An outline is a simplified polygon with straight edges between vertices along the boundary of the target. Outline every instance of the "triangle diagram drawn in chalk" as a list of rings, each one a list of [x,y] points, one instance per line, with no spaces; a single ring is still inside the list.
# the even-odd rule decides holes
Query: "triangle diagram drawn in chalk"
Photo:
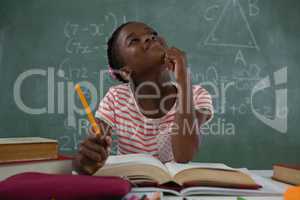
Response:
[[[217,21],[213,28],[204,42],[204,45],[219,46],[229,47],[250,48],[255,48],[259,51],[259,48],[257,44],[253,33],[250,27],[248,22],[244,11],[238,0],[228,0]]]

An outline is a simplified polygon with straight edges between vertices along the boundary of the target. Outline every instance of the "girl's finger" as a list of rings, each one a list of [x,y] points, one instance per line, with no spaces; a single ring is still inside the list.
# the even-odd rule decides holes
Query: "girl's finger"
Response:
[[[90,142],[95,143],[102,146],[106,145],[104,138],[104,136],[97,134],[99,135],[92,134],[88,136],[87,140],[92,141]]]
[[[94,161],[95,162],[101,162],[102,160],[101,154],[95,152],[89,149],[84,146],[81,146],[79,152],[80,153],[85,157],[90,160]]]
[[[169,50],[170,54],[177,55],[177,56],[181,56],[185,55],[185,52],[175,47],[171,47]]]
[[[111,147],[108,147],[106,148],[108,156],[111,154]]]
[[[100,152],[101,158],[102,156],[102,161],[105,161],[107,159],[108,155],[107,149],[103,147],[101,147]]]
[[[100,152],[101,150],[101,145],[98,144],[90,141],[91,140],[86,140],[81,144],[87,148],[96,152]]]
[[[179,54],[175,51],[171,49],[168,49],[166,52],[166,57],[172,60],[177,58]]]
[[[165,64],[168,70],[174,71],[173,70],[174,66],[174,64],[169,58],[165,58]]]
[[[91,125],[88,129],[89,136],[90,135],[95,135],[96,133],[96,132],[92,126]]]
[[[111,146],[112,142],[112,138],[110,136],[106,136],[105,139],[107,146]]]
[[[167,48],[168,47],[167,44],[166,40],[162,37],[158,37],[158,40],[163,47]]]

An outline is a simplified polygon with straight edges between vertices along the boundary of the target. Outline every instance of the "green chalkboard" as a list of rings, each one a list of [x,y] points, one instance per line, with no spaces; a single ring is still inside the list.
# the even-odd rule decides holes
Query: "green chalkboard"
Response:
[[[99,72],[107,68],[106,51],[106,40],[116,27],[126,21],[142,21],[152,26],[167,39],[169,45],[178,47],[187,53],[189,65],[192,71],[192,80],[194,84],[202,84],[213,96],[215,111],[213,122],[203,127],[204,140],[195,160],[207,162],[223,162],[234,167],[244,167],[260,169],[268,169],[276,162],[299,163],[300,139],[298,124],[300,120],[300,95],[299,91],[300,61],[299,51],[300,37],[300,3],[296,0],[285,1],[259,0],[193,0],[186,1],[172,0],[159,1],[133,0],[92,0],[88,1],[78,0],[29,0],[25,1],[9,0],[1,0],[0,5],[0,137],[43,136],[59,139],[61,153],[72,154],[77,150],[78,144],[87,134],[87,119],[80,110],[80,104],[73,91],[73,84],[79,82],[91,89],[90,101],[95,107],[110,86],[119,83],[111,79],[107,74]]]

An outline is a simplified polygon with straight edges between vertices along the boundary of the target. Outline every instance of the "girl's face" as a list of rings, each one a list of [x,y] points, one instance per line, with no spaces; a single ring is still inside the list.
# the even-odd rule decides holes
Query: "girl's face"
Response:
[[[142,23],[131,23],[123,27],[116,42],[119,54],[125,66],[131,70],[135,75],[142,76],[149,73],[156,73],[161,70],[164,63],[165,50],[167,47],[162,37],[158,36],[157,32],[150,27]]]

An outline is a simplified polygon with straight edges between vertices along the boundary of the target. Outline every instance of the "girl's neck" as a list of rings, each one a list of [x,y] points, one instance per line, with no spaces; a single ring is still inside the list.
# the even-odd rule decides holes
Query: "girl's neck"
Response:
[[[149,118],[159,118],[165,115],[175,104],[177,97],[176,99],[177,88],[172,84],[172,80],[167,70],[164,70],[163,72],[152,75],[147,75],[147,77],[142,77],[138,78],[132,77],[134,79],[130,82],[130,86],[132,89],[137,105],[143,114],[144,115]],[[168,98],[165,100],[162,99],[170,95],[173,95],[172,98]],[[159,111],[156,113],[147,113],[154,111]],[[164,101],[162,105],[162,100]]]
[[[157,89],[158,89],[163,93],[167,85],[169,86],[172,81],[172,80],[167,70],[165,70],[160,73],[150,73],[145,76],[141,77],[133,77],[132,83],[134,88],[133,89],[135,90],[140,87],[139,92],[141,94],[150,94],[157,93]]]

